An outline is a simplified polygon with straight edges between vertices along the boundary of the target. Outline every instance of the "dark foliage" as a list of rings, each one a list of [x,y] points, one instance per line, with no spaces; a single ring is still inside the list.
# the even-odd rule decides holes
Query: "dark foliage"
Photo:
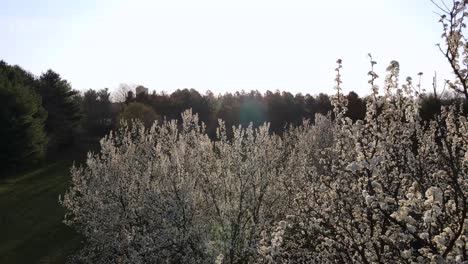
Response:
[[[126,106],[123,110],[119,117],[119,120],[125,122],[130,126],[132,120],[138,120],[144,124],[146,128],[150,128],[155,121],[161,121],[159,116],[155,112],[152,108],[142,103],[133,102]]]
[[[47,117],[47,113],[41,105],[41,100],[34,90],[35,80],[33,76],[17,66],[11,66],[0,60],[0,165],[0,170],[13,169],[19,166],[32,165],[43,159],[46,152],[47,138],[44,129],[44,123]]]
[[[48,117],[46,121],[46,131],[49,138],[49,151],[53,152],[62,150],[67,147],[73,144],[77,136],[81,119],[80,106],[75,97],[78,95],[78,91],[73,90],[68,82],[60,77],[60,75],[51,70],[49,70],[41,76],[38,81],[37,92],[42,98],[43,106],[48,113]]]
[[[230,135],[232,126],[248,126],[251,122],[255,127],[269,121],[271,131],[281,135],[288,126],[299,126],[305,119],[313,121],[317,113],[326,115],[333,111],[329,95],[321,93],[316,96],[299,94],[294,95],[288,92],[268,91],[263,94],[257,91],[228,93],[216,96],[209,90],[205,95],[201,95],[194,89],[177,90],[171,94],[162,93],[138,94],[136,97],[130,92],[125,103],[139,102],[152,107],[159,115],[167,119],[179,119],[181,114],[185,109],[192,108],[193,112],[198,114],[201,120],[206,124],[209,135],[213,137],[216,133],[215,128],[220,118],[224,121]],[[348,116],[354,120],[363,119],[365,114],[365,100],[361,98],[354,92],[350,92],[347,96],[349,104]]]
[[[81,101],[83,117],[83,129],[87,132],[89,136],[96,136],[101,137],[108,133],[114,126],[116,121],[116,118],[112,108],[112,103],[110,100],[110,94],[107,88],[96,91],[91,89],[90,89],[83,94]]]

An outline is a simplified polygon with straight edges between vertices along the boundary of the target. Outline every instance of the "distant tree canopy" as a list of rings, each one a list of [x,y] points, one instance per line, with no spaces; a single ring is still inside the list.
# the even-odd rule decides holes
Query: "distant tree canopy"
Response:
[[[248,126],[251,122],[255,127],[269,121],[271,131],[278,134],[282,134],[285,128],[291,125],[296,126],[301,124],[305,118],[314,121],[315,114],[329,114],[332,110],[330,98],[327,94],[320,93],[316,96],[298,94],[294,95],[288,92],[268,91],[263,94],[258,91],[227,93],[223,95],[215,96],[209,90],[204,96],[193,89],[175,90],[172,94],[161,93],[139,94],[135,97],[132,93],[126,102],[139,102],[149,106],[154,109],[156,113],[168,119],[180,119],[180,114],[186,109],[191,108],[193,112],[198,114],[201,120],[207,125],[210,136],[214,136],[218,119],[222,119],[226,124],[229,136],[232,131],[232,126]],[[355,120],[364,118],[365,110],[365,100],[361,98],[354,92],[350,92],[348,96],[349,106],[349,117]]]
[[[452,105],[456,103],[460,106],[462,106],[462,110],[464,114],[468,114],[468,105],[465,98],[457,97],[454,96],[450,97],[441,98],[436,95],[432,94],[425,94],[420,97],[421,110],[420,108],[421,118],[424,120],[428,120],[433,119],[437,116],[441,114],[442,107]]]
[[[142,122],[145,126],[147,128],[151,127],[156,120],[160,120],[160,116],[156,114],[156,113],[152,108],[141,103],[134,102],[132,103],[131,103],[123,109],[123,111],[120,115],[120,121],[124,121],[130,124],[132,120],[136,119]]]
[[[0,169],[10,169],[22,165],[31,165],[44,158],[46,152],[47,142],[47,138],[44,129],[45,121],[47,117],[47,113],[42,106],[40,97],[34,91],[35,80],[32,75],[17,66],[11,66],[0,60],[0,165]]]
[[[365,116],[366,110],[366,103],[363,99],[359,98],[358,94],[354,92],[350,92],[346,97],[348,102],[347,106],[348,110],[346,114],[346,116],[350,118],[354,121],[359,120],[363,120]]]
[[[60,75],[51,70],[49,70],[39,77],[38,81],[37,92],[42,98],[43,106],[48,113],[48,117],[46,121],[46,131],[49,137],[49,146],[50,150],[58,150],[64,147],[71,145],[77,134],[81,119],[80,106],[75,98],[78,94],[78,91],[73,90],[68,82],[60,77]]]
[[[186,109],[191,108],[207,126],[208,134],[213,138],[216,133],[215,129],[220,118],[225,122],[228,136],[232,136],[232,127],[240,125],[245,127],[252,123],[256,127],[266,122],[270,122],[270,131],[277,134],[282,134],[288,126],[296,126],[301,125],[304,119],[314,122],[315,114],[330,115],[333,109],[330,96],[323,93],[313,96],[309,94],[298,94],[294,95],[288,92],[268,91],[263,94],[258,91],[228,93],[216,96],[210,91],[203,95],[193,89],[177,90],[170,94],[164,93],[139,94],[135,96],[131,92],[127,98],[126,103],[138,102],[150,107],[159,115],[167,119],[180,119],[181,113]],[[442,106],[450,105],[456,102],[463,103],[466,99],[447,96],[442,98],[432,94],[423,94],[418,98],[420,106],[421,117],[424,122],[433,119],[436,114],[440,114]],[[347,111],[345,115],[354,121],[365,119],[367,97],[361,97],[356,93],[352,91],[345,96],[347,103]],[[468,104],[463,104],[465,114],[468,113]]]
[[[115,118],[112,111],[112,104],[110,100],[110,94],[107,88],[96,91],[91,89],[90,89],[84,93],[81,104],[82,104],[83,120],[83,125],[84,129],[92,135],[102,136],[106,134],[112,128],[114,124]]]

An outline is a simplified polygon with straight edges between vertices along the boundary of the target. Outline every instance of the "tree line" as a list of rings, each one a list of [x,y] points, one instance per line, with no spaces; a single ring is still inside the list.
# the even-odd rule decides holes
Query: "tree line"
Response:
[[[120,91],[120,100],[106,88],[98,90],[91,89],[81,92],[73,89],[71,84],[54,71],[49,70],[37,77],[20,67],[0,61],[0,121],[2,125],[0,132],[0,160],[3,170],[14,169],[36,164],[48,158],[53,159],[58,152],[61,156],[64,150],[71,152],[76,150],[72,146],[82,146],[86,143],[97,145],[98,140],[112,130],[117,129],[123,120],[139,119],[148,127],[157,121],[177,119],[181,125],[181,112],[190,108],[206,126],[207,133],[211,138],[215,138],[219,119],[225,123],[227,136],[232,138],[233,126],[248,126],[251,122],[254,128],[269,122],[270,133],[282,135],[289,126],[298,127],[305,120],[310,120],[313,124],[316,114],[332,115],[333,106],[329,95],[322,93],[315,95],[292,94],[288,92],[268,91],[262,94],[258,91],[227,93],[219,96],[209,91],[202,95],[194,89],[179,89],[171,93],[157,92],[136,94],[131,90]],[[439,114],[443,105],[449,105],[458,99],[454,97],[442,97],[435,95],[423,95],[419,98],[421,107],[420,112],[423,120],[428,120]],[[345,97],[347,104],[346,116],[354,121],[365,119],[367,97],[360,97],[356,92],[349,92]]]
[[[302,124],[304,120],[310,120],[313,124],[316,114],[329,115],[333,118],[331,97],[323,92],[317,95],[303,94],[299,93],[295,95],[285,91],[267,91],[263,94],[258,91],[227,93],[215,96],[210,90],[203,95],[194,89],[179,89],[170,94],[154,92],[150,94],[142,93],[136,95],[130,90],[124,100],[126,106],[132,104],[138,108],[150,107],[152,111],[147,111],[148,115],[131,115],[142,120],[170,119],[177,119],[180,123],[183,110],[192,109],[193,113],[198,115],[200,119],[207,127],[208,135],[214,139],[219,118],[226,123],[228,136],[232,136],[232,127],[240,125],[246,128],[251,122],[255,128],[265,123],[270,123],[270,132],[282,135],[289,126],[297,127]],[[442,106],[447,106],[457,102],[462,102],[466,100],[455,94],[446,94],[442,97],[435,92],[419,95],[420,114],[423,121],[431,120],[441,112]],[[351,90],[344,98],[347,105],[345,116],[350,118],[353,122],[364,119],[366,111],[366,103],[370,97],[361,97],[355,92]],[[463,105],[465,114],[468,108]]]

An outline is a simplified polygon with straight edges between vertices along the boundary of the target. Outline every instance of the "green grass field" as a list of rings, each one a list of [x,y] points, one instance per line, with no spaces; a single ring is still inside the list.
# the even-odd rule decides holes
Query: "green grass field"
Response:
[[[0,263],[4,264],[13,263],[64,263],[67,256],[74,252],[80,245],[80,237],[71,229],[63,224],[64,209],[58,204],[58,195],[65,193],[69,180],[69,172],[70,162],[57,162],[38,169],[28,171],[19,175],[14,175],[0,181]]]

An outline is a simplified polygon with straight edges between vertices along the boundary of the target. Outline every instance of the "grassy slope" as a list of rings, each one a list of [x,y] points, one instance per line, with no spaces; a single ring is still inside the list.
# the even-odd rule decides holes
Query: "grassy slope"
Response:
[[[64,211],[58,203],[58,196],[64,193],[68,183],[70,162],[58,162],[0,181],[0,263],[63,263],[68,255],[78,248],[80,241],[79,236],[62,223]]]

